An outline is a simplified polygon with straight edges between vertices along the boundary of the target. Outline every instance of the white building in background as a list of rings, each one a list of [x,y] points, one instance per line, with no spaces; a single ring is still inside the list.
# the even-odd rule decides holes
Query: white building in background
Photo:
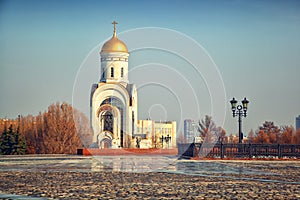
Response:
[[[163,143],[162,141],[160,146],[159,137],[172,137],[167,143],[168,147],[176,147],[176,122],[155,122],[151,120],[138,120],[138,99],[137,90],[135,84],[130,83],[128,79],[128,64],[129,52],[125,43],[118,39],[116,32],[116,22],[113,22],[114,26],[114,30],[112,38],[105,43],[100,51],[101,73],[99,82],[92,86],[90,101],[90,118],[93,131],[93,145],[102,148],[145,148],[162,147]]]
[[[174,121],[167,121],[161,122],[163,121],[143,120],[138,120],[137,132],[136,137],[141,137],[142,139],[140,144],[140,148],[172,148],[176,147],[176,122]]]
[[[189,143],[193,143],[194,142],[194,138],[198,136],[199,136],[198,130],[198,126],[196,122],[194,120],[190,119],[186,119],[185,121],[184,119],[184,136],[185,142]]]

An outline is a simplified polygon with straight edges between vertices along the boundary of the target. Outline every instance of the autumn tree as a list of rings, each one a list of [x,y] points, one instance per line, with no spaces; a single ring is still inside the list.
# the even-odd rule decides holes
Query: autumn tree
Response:
[[[293,144],[300,144],[300,130],[299,128],[293,136],[293,140],[292,138]]]
[[[47,111],[40,113],[36,116],[29,115],[25,117],[20,115],[17,119],[11,120],[5,119],[1,119],[0,128],[2,130],[7,130],[0,133],[3,141],[8,141],[1,146],[3,146],[14,143],[10,141],[18,140],[20,149],[15,150],[20,153],[23,146],[27,146],[27,153],[34,154],[57,153],[75,154],[78,148],[83,146],[88,147],[90,146],[92,139],[92,129],[91,131],[88,118],[82,113],[66,103],[57,103],[49,106]],[[5,128],[6,124],[11,125],[11,130]],[[16,138],[11,136],[16,134]],[[21,143],[26,141],[26,144]]]
[[[43,153],[72,153],[71,147],[80,145],[80,138],[77,136],[76,138],[75,124],[74,126],[73,114],[71,108],[66,103],[61,104],[57,103],[49,106],[47,111],[44,115],[44,123],[45,127],[43,135],[43,147],[44,145]]]
[[[228,136],[227,137],[227,142],[231,144],[237,144],[238,142],[238,136],[234,135],[232,133]]]
[[[219,141],[217,142],[223,143],[227,143],[226,134],[226,133],[225,129],[221,128],[218,129],[220,130]]]
[[[257,134],[256,132],[256,136],[253,141],[255,142],[253,143],[264,144],[269,144],[270,142],[269,137],[265,131],[263,130],[259,130]]]
[[[285,126],[281,128],[282,133],[280,141],[280,143],[287,144],[292,144],[293,142],[293,138],[294,128],[291,126]]]
[[[36,116],[29,115],[25,117],[21,116],[20,119],[20,133],[26,138],[28,149],[28,153],[46,154],[55,153],[75,154],[78,148],[83,146],[87,147],[91,144],[92,136],[92,132],[89,125],[89,121],[87,117],[82,113],[75,109],[70,105],[66,103],[57,103],[49,106],[47,111],[40,113]]]
[[[74,117],[80,123],[84,121],[87,122],[83,115],[73,110],[72,106],[66,103],[61,104],[57,103],[49,106],[48,111],[44,113],[43,118],[43,127],[40,128],[44,129],[43,131],[42,138],[43,144],[42,153],[65,153],[69,154],[72,153],[76,153],[77,148],[83,146],[82,142],[81,137],[85,139],[84,134],[90,134],[89,126],[80,124],[76,127]],[[88,144],[88,141],[83,141],[87,144]],[[81,130],[86,127],[88,129]]]
[[[262,126],[260,126],[258,131],[256,135],[260,137],[259,141],[261,141],[262,137],[268,142],[266,143],[280,143],[281,133],[279,127],[274,125],[274,122],[269,121],[265,121]],[[264,132],[261,132],[262,131]]]
[[[295,143],[297,137],[297,133],[292,126],[280,126],[282,127],[275,126],[273,122],[266,121],[262,126],[260,126],[256,133],[256,135],[253,139],[253,143],[277,144],[291,144]],[[300,143],[300,138],[299,141]]]
[[[37,137],[37,132],[36,130],[37,122],[35,117],[31,115],[29,115],[26,117],[21,116],[20,119],[20,133],[26,138],[27,146],[27,153],[31,153],[29,154],[35,153],[39,153],[35,151],[38,146],[37,142],[42,141],[41,139]]]

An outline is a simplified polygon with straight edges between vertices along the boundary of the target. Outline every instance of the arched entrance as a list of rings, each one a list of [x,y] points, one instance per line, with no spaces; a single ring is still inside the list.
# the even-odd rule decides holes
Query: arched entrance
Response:
[[[104,148],[112,148],[112,133],[107,131],[105,131],[101,133],[98,136],[98,144],[99,148],[103,149]]]
[[[100,143],[100,147],[103,148],[111,148],[112,146],[112,141],[110,140],[111,139],[105,138],[101,140]]]
[[[103,131],[108,131],[112,133],[114,132],[113,127],[114,124],[113,119],[114,121],[112,112],[108,111],[103,112],[100,116],[101,123],[102,127],[101,127]]]
[[[121,100],[116,97],[111,96],[102,101],[99,108],[97,115],[99,118],[99,132],[102,132],[107,131],[111,133],[112,133],[112,137],[114,140],[113,144],[114,148],[117,147],[123,147],[123,146],[125,139],[123,135],[125,128],[126,130],[125,122],[126,120],[124,116],[125,111],[125,107]]]

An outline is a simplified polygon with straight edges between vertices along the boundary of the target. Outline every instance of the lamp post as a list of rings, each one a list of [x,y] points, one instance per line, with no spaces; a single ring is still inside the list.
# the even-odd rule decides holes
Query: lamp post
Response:
[[[161,139],[162,143],[162,147],[163,149],[163,145],[164,139],[165,141],[168,145],[168,149],[169,147],[169,143],[171,139],[171,135],[170,137],[169,134],[168,135],[164,137],[162,134]]]
[[[245,98],[241,101],[242,103],[242,105],[237,105],[237,100],[234,98],[230,101],[231,105],[232,112],[233,116],[234,117],[238,116],[239,132],[238,130],[239,136],[239,144],[241,144],[243,139],[242,128],[242,117],[246,117],[247,115],[248,103],[250,102]]]

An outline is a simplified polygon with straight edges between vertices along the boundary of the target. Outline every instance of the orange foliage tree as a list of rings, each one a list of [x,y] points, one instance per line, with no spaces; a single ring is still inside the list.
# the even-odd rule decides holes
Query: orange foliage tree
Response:
[[[286,126],[282,127],[282,133],[280,142],[284,144],[292,144],[293,142],[293,138],[294,128],[291,126]]]
[[[281,132],[278,126],[275,125],[274,122],[269,121],[265,121],[262,126],[259,127],[259,131],[264,131],[264,132],[267,136],[269,138],[269,142],[267,143],[280,143],[281,133]]]
[[[256,132],[256,137],[253,139],[254,143],[263,144],[269,144],[270,142],[269,137],[265,132],[264,130],[259,130],[257,134]]]
[[[21,116],[17,121],[20,133],[26,138],[27,146],[27,153],[36,154],[76,154],[77,148],[84,146],[87,147],[91,144],[92,136],[92,131],[91,131],[88,118],[82,113],[75,109],[70,105],[66,103],[61,104],[57,102],[56,104],[51,104],[48,108],[48,110],[43,113],[40,112],[37,116],[29,115],[25,117]]]
[[[266,121],[263,125],[259,127],[258,131],[256,132],[256,136],[252,139],[253,143],[275,144],[300,144],[300,130],[295,133],[294,127],[290,126],[283,126],[279,129],[277,125],[276,127],[273,122],[270,122]]]
[[[293,136],[293,140],[292,138],[293,144],[300,144],[300,127]]]

